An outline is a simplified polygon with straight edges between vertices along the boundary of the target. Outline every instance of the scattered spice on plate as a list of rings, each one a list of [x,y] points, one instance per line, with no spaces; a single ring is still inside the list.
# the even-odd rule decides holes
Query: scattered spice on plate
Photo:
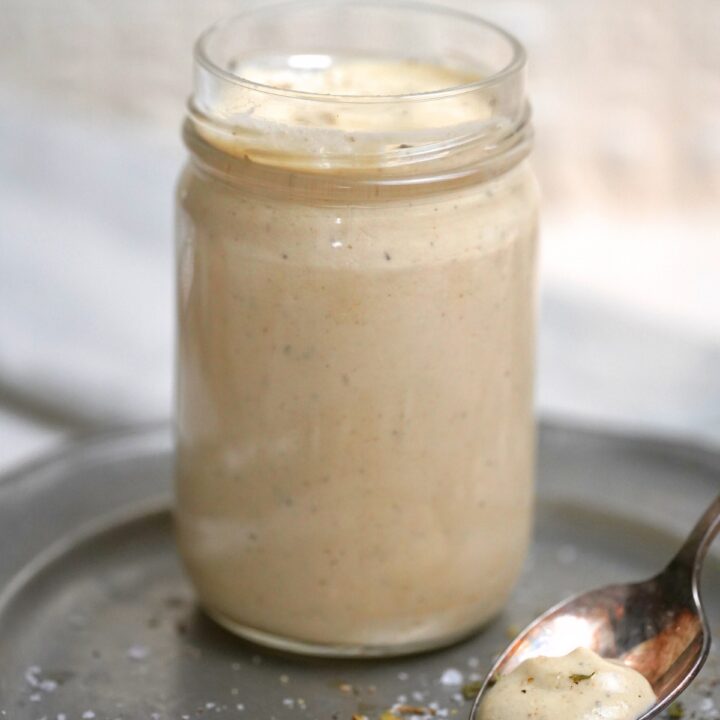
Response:
[[[463,696],[466,700],[470,701],[474,700],[478,693],[479,693],[482,686],[482,681],[478,680],[478,681],[471,682],[464,685],[463,684],[462,691]]]
[[[420,716],[425,715],[434,714],[432,711],[425,707],[408,705],[403,704],[397,706],[393,708],[393,713],[401,715],[418,715]]]

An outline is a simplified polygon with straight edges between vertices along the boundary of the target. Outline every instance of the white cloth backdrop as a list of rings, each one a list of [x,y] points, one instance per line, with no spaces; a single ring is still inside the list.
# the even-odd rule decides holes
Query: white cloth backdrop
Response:
[[[542,291],[538,399],[541,412],[573,419],[720,440],[720,44],[720,4],[711,0],[624,3],[620,0],[460,0],[447,4],[473,8],[513,29],[528,46],[537,133],[536,163],[545,194],[541,285]],[[123,3],[37,0],[5,0],[0,28],[0,471],[79,432],[169,417],[172,391],[172,197],[174,180],[184,155],[178,133],[184,98],[189,89],[192,38],[208,23],[246,2],[148,0]]]

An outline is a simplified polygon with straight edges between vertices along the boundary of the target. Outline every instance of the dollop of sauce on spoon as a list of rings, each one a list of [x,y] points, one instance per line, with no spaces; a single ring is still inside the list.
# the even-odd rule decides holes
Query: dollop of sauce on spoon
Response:
[[[478,712],[477,720],[634,720],[654,704],[656,697],[649,682],[637,671],[617,661],[604,659],[589,649],[579,648],[562,657],[539,656],[525,661],[509,674],[499,677],[494,686],[488,690]]]

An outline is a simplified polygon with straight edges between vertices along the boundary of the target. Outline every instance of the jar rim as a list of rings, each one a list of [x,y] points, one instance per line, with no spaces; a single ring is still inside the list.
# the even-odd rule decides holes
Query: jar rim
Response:
[[[492,87],[523,71],[526,64],[526,54],[523,46],[517,38],[503,28],[471,12],[448,8],[431,3],[402,0],[333,0],[329,3],[322,0],[279,0],[258,5],[220,20],[209,27],[200,35],[194,46],[193,56],[196,63],[207,71],[239,87],[298,100],[333,103],[342,102],[357,104],[397,103],[443,99]],[[342,7],[363,6],[422,11],[438,16],[451,17],[494,32],[508,43],[511,51],[510,59],[504,66],[485,77],[466,83],[430,90],[400,94],[353,95],[312,92],[288,88],[283,88],[250,80],[229,70],[212,60],[208,45],[220,32],[235,22],[256,17],[259,13],[274,12],[284,9],[298,9],[312,5]]]

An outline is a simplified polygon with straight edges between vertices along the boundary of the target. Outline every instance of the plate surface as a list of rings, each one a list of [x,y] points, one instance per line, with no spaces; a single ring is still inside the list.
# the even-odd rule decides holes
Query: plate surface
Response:
[[[470,706],[453,680],[476,680],[512,633],[549,605],[571,593],[610,582],[644,578],[661,568],[704,508],[720,489],[720,456],[711,451],[672,443],[545,426],[540,433],[538,504],[535,543],[520,584],[504,614],[479,635],[447,650],[409,658],[378,661],[301,660],[264,651],[230,636],[198,612],[174,551],[168,506],[171,474],[171,440],[166,427],[152,427],[84,442],[0,480],[0,717],[12,720],[182,720],[214,718],[351,720],[354,714],[374,720],[397,701],[434,710],[435,717],[466,717]],[[714,650],[699,680],[683,697],[688,720],[720,719],[720,663]],[[704,596],[713,631],[720,632],[720,564],[714,555],[705,571]]]

